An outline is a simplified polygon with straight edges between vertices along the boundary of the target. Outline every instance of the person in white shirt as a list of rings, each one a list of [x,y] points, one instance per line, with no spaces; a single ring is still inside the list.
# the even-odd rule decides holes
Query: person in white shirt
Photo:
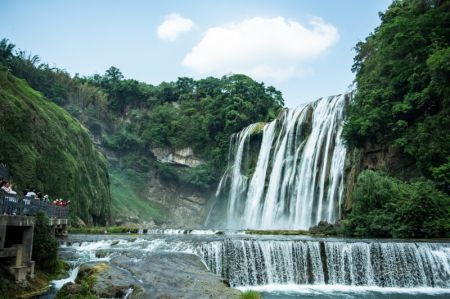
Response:
[[[27,192],[25,196],[28,197],[32,197],[30,196],[36,197],[35,189],[31,189],[31,190]]]
[[[12,184],[8,182],[6,182],[2,187],[2,188],[6,193],[13,194],[17,194],[17,192],[15,192],[12,188]]]

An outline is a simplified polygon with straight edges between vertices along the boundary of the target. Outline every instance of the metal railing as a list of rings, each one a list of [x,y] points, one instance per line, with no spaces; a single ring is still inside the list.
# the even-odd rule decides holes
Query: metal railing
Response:
[[[0,213],[3,214],[12,215],[35,216],[39,211],[43,211],[49,218],[68,219],[69,207],[67,206],[59,206],[55,205],[51,202],[44,201],[37,199],[33,197],[21,197],[17,195],[8,193],[0,192]]]

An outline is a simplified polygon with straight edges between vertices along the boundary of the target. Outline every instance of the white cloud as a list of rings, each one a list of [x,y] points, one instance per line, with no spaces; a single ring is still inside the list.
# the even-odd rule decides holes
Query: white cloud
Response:
[[[193,26],[192,20],[183,17],[178,14],[174,13],[166,16],[164,21],[158,26],[157,30],[157,34],[160,39],[165,40],[173,41],[177,39],[180,34],[187,32],[191,30]]]
[[[304,72],[300,67],[301,63],[309,59],[316,57],[336,42],[339,37],[337,30],[333,25],[326,23],[320,18],[315,17],[311,19],[308,28],[297,22],[278,17],[272,19],[257,17],[238,22],[219,27],[213,27],[208,29],[199,43],[184,57],[182,64],[200,75],[211,74],[222,75],[228,73],[243,73],[258,79],[268,79],[284,80],[296,74]]]

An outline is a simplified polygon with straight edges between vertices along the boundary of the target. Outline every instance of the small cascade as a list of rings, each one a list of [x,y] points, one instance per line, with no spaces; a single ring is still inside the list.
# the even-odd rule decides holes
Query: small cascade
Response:
[[[446,288],[450,287],[450,248],[431,243],[357,243],[327,242],[325,246],[326,250],[326,260],[329,276],[329,284],[337,284],[363,286],[400,287],[404,288],[419,287],[437,287]]]
[[[302,242],[284,241],[286,242],[242,240],[237,241],[231,240],[224,241],[207,243],[199,249],[199,253],[210,270],[222,276],[227,278],[232,286],[254,285],[277,284],[324,284],[324,277],[320,257],[319,242]]]
[[[332,223],[339,219],[343,188],[344,166],[346,151],[341,136],[346,104],[351,95],[341,95],[321,99],[313,103],[294,109],[285,109],[278,118],[260,128],[262,124],[252,124],[239,133],[233,135],[230,144],[229,165],[220,182],[216,195],[227,198],[227,227],[233,229],[251,228],[260,229],[307,229],[322,220]],[[257,145],[251,141],[259,136],[261,140]],[[256,157],[248,153],[254,151],[258,152]]]
[[[430,243],[413,243],[375,242],[371,243],[357,242],[292,241],[256,240],[225,240],[207,243],[199,247],[197,251],[211,271],[228,279],[233,287],[276,284],[314,285],[318,284],[410,288],[419,287],[450,288],[450,249],[449,244]]]

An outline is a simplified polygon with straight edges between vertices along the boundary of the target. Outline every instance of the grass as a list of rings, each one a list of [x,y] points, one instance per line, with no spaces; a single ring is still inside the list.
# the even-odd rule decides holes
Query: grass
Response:
[[[100,227],[96,226],[98,227],[81,227],[75,228],[73,227],[69,228],[69,233],[76,234],[122,234],[126,233],[137,234],[139,229],[136,227],[118,226],[104,227]]]
[[[260,299],[262,298],[260,294],[259,293],[255,291],[250,290],[248,291],[242,292],[239,298],[242,299]]]

